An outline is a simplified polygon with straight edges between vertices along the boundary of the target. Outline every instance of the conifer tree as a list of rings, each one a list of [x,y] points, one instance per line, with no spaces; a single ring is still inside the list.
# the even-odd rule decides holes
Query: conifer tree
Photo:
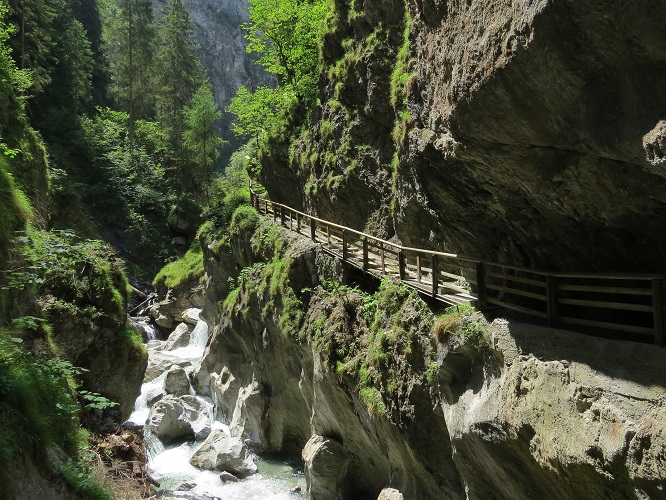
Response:
[[[9,12],[8,24],[15,26],[16,30],[10,41],[10,45],[13,50],[13,56],[19,68],[30,72],[32,83],[31,89],[35,93],[41,92],[51,80],[50,69],[55,62],[52,52],[54,41],[53,23],[57,10],[63,7],[62,1],[36,0],[8,0]]]
[[[183,134],[186,130],[185,117],[185,109],[190,103],[195,91],[202,83],[204,72],[195,50],[196,44],[194,30],[195,26],[182,0],[168,0],[158,27],[158,45],[156,57],[157,97],[157,115],[163,131],[168,157],[165,166],[174,189],[182,194],[194,194],[191,172],[190,151],[183,146]]]
[[[153,114],[154,106],[152,87],[152,60],[154,55],[155,35],[152,6],[150,0],[117,0],[114,4],[109,4],[105,16],[103,36],[107,52],[111,77],[110,93],[122,110],[128,112],[130,135],[133,129],[133,123],[139,118],[148,118]]]
[[[219,155],[218,148],[223,142],[215,126],[216,122],[221,118],[221,112],[214,101],[210,85],[203,84],[192,97],[192,105],[185,110],[185,119],[186,129],[183,135],[185,147],[192,153],[192,157],[195,167],[191,175],[184,175],[184,180],[194,181],[194,185],[190,186],[192,193],[202,192],[201,187],[207,187],[211,179],[211,171],[213,163]],[[205,192],[207,199],[207,188]]]
[[[158,46],[156,58],[157,70],[157,114],[164,131],[167,142],[171,147],[176,161],[183,159],[182,154],[181,140],[185,127],[184,110],[191,100],[192,96],[203,80],[203,69],[195,51],[196,42],[194,32],[194,24],[182,0],[168,0],[158,28]]]

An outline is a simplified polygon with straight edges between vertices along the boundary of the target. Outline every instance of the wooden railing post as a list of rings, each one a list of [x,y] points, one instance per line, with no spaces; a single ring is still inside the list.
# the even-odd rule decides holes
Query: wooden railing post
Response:
[[[347,261],[348,259],[348,255],[347,230],[343,228],[342,233],[342,257],[343,261]]]
[[[664,303],[663,299],[664,295],[663,288],[663,280],[657,280],[652,280],[653,311],[655,335],[655,344],[662,346],[666,345],[666,340],[664,326]]]
[[[297,221],[296,228],[296,232],[300,234],[300,228],[301,224],[300,213],[297,212],[296,217],[296,223]]]
[[[280,225],[284,227],[285,225],[285,212],[284,207],[280,207]]]
[[[487,307],[487,296],[486,281],[485,262],[477,262],[476,265],[477,296],[477,304],[480,310]]]
[[[267,216],[268,214],[268,202],[265,198],[264,200],[264,212]]]
[[[417,282],[420,283],[421,283],[421,270],[420,255],[417,255],[416,258],[416,264],[417,278]]]
[[[557,295],[558,289],[557,278],[548,274],[546,278],[547,312],[547,321],[549,327],[556,327],[558,323],[558,299]]]
[[[438,274],[439,276],[438,267],[438,260],[436,254],[432,254],[432,297],[436,297],[438,293]]]
[[[381,266],[382,274],[386,273],[385,272],[385,258],[384,247],[383,242],[380,241],[380,248]]]
[[[311,225],[310,223],[311,229],[311,237],[313,241],[316,241],[316,220],[315,220],[311,218]]]
[[[330,248],[331,245],[330,228],[330,226],[327,222],[326,227],[327,239],[327,243]]]
[[[363,270],[366,271],[368,270],[368,241],[367,236],[364,236],[363,241]]]
[[[272,205],[273,219],[273,223],[276,223],[277,219],[277,215],[276,208],[274,203],[270,204]]]
[[[406,276],[406,268],[405,255],[403,251],[399,250],[398,254],[398,258],[399,276],[401,280],[405,280]]]

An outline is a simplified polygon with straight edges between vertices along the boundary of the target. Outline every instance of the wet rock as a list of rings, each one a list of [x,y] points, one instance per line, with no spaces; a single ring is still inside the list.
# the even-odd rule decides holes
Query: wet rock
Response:
[[[237,482],[240,480],[236,476],[228,472],[224,471],[219,475],[220,479],[224,482]]]
[[[178,398],[168,396],[154,404],[151,408],[146,426],[149,432],[155,435],[165,444],[181,441],[205,438],[210,432],[211,427],[210,408],[205,402],[193,396],[185,396]]]
[[[241,478],[257,473],[257,467],[255,461],[256,458],[240,438],[229,436],[220,430],[214,430],[195,454],[190,458],[190,463],[195,466],[204,469],[214,469],[229,472]]]
[[[311,437],[303,449],[302,456],[305,463],[305,473],[309,492],[313,500],[336,500],[344,498],[344,486],[349,464],[349,460],[342,445],[335,440],[316,435]]]
[[[184,322],[190,325],[196,325],[200,318],[200,314],[201,310],[196,308],[189,308],[182,313],[182,318]]]
[[[183,368],[173,365],[165,375],[165,384],[164,389],[167,394],[178,396],[188,395],[190,390],[190,382],[187,374]]]
[[[182,484],[175,490],[178,491],[189,491],[196,487],[196,483],[192,482],[187,482]]]
[[[144,383],[153,380],[166,371],[172,366],[175,365],[185,368],[191,366],[190,362],[172,355],[167,352],[151,352],[144,378]]]
[[[190,335],[191,331],[189,327],[186,323],[180,323],[175,329],[169,336],[164,346],[163,350],[168,351],[183,347],[187,347],[189,343],[190,339]]]

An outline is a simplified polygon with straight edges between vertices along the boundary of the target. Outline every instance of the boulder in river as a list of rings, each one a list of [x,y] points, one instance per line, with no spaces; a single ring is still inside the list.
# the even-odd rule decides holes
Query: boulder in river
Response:
[[[188,346],[190,341],[190,335],[191,331],[189,326],[185,323],[180,323],[169,336],[164,346],[164,351],[170,351],[179,348]]]
[[[182,369],[192,365],[190,361],[189,361],[170,354],[166,352],[155,351],[151,351],[148,362],[148,367],[146,370],[144,378],[144,383],[149,382],[155,379],[174,365],[180,366]]]
[[[305,463],[305,473],[309,491],[313,500],[339,500],[345,497],[343,489],[348,468],[349,461],[342,444],[333,439],[315,435],[308,440],[302,452],[302,456]]]
[[[210,432],[210,407],[203,401],[193,396],[183,396],[179,398],[168,396],[152,405],[146,426],[150,432],[156,436],[165,444],[181,441],[205,438]]]
[[[165,393],[177,396],[182,396],[190,394],[190,384],[188,376],[184,369],[178,365],[174,365],[166,372],[164,389]]]
[[[236,476],[242,478],[257,473],[256,459],[255,455],[251,452],[240,438],[228,436],[221,430],[217,429],[212,431],[204,443],[190,459],[190,463],[195,466],[204,469],[214,469],[231,473]]]

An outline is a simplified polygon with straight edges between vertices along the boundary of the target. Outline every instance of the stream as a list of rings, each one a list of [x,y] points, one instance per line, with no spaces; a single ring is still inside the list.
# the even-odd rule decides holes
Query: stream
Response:
[[[199,469],[190,464],[190,459],[203,443],[203,439],[164,446],[158,437],[150,432],[145,432],[145,444],[148,459],[147,468],[152,478],[159,482],[161,491],[178,491],[178,498],[204,499],[213,498],[236,500],[283,499],[308,498],[302,464],[269,457],[257,457],[258,473],[236,482],[223,482],[220,478],[220,471]],[[175,364],[182,366],[189,377],[203,355],[208,338],[208,325],[199,318],[200,309],[189,309],[183,314],[197,321],[191,331],[187,345],[174,348],[173,342],[161,340],[147,318],[136,318],[148,340],[145,344],[149,355],[149,368],[157,359],[166,357],[174,363],[167,363],[164,371],[153,379],[143,384],[133,412],[125,425],[143,426],[147,423],[150,413],[150,403],[155,404],[165,393],[165,382],[167,371]],[[196,394],[190,385],[190,395],[195,397],[208,411],[209,424],[212,429],[219,429],[229,435],[229,429],[225,424],[213,420],[213,405],[210,399]]]

